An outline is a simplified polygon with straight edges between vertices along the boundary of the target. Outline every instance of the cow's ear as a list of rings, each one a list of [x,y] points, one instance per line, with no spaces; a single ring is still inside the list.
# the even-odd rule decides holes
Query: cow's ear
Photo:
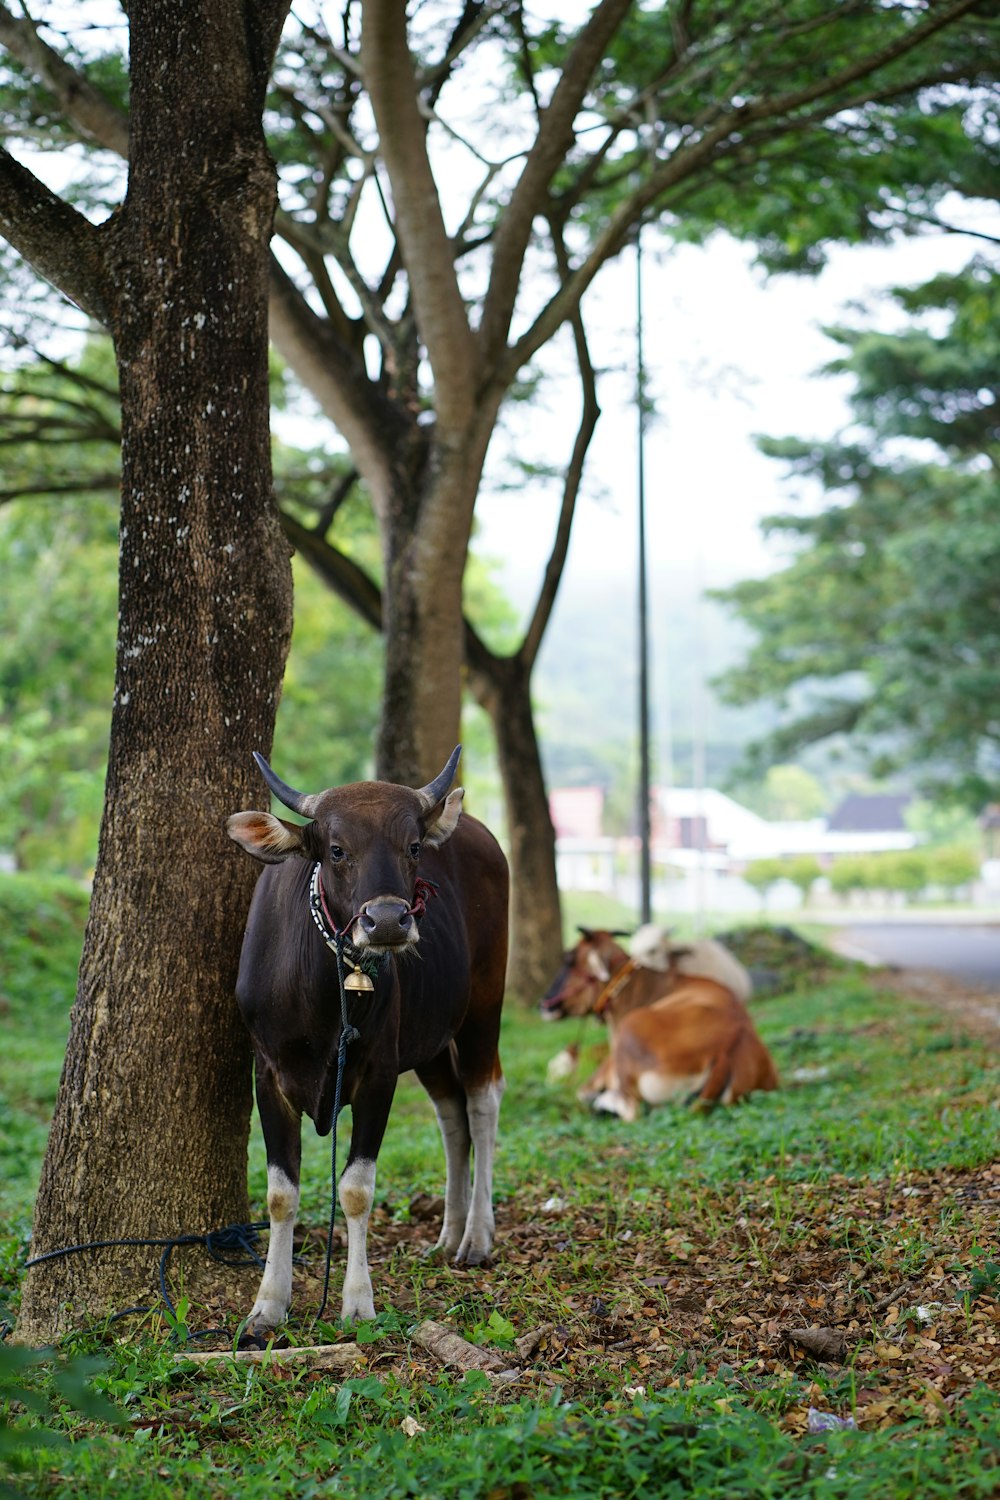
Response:
[[[456,787],[448,795],[443,802],[436,805],[430,812],[424,835],[424,844],[437,848],[449,839],[458,823],[462,810],[464,791],[463,787]]]
[[[589,974],[594,978],[605,984],[611,980],[611,973],[605,961],[596,950],[590,950],[586,957],[586,967]]]
[[[303,855],[307,853],[304,831],[309,825],[298,825],[285,822],[266,812],[248,811],[235,814],[228,818],[226,828],[230,837],[255,858],[265,863],[279,863],[292,855]]]

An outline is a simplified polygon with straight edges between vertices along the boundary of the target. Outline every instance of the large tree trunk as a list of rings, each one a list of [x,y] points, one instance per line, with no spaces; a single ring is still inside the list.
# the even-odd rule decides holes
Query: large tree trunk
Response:
[[[446,442],[438,435],[424,467],[400,473],[383,513],[383,543],[387,569],[382,609],[385,650],[385,681],[377,753],[378,775],[411,786],[424,784],[441,770],[459,739],[465,655],[465,633],[462,603],[464,569],[485,448],[495,413],[477,412],[477,421]]]
[[[489,713],[493,724],[508,820],[511,873],[511,931],[507,988],[524,1003],[535,1003],[558,971],[562,950],[561,910],[555,859],[555,835],[551,819],[531,701],[531,670],[520,656],[500,657],[475,649],[474,683],[477,697]]]
[[[226,814],[261,802],[250,751],[269,750],[292,622],[289,552],[274,512],[270,473],[267,359],[267,254],[276,185],[260,127],[266,73],[285,7],[257,6],[252,27],[240,6],[145,1],[130,7],[133,126],[129,193],[115,232],[120,299],[115,324],[123,407],[123,492],[119,638],[107,788],[99,857],[69,1043],[35,1214],[33,1254],[93,1240],[203,1232],[247,1217],[246,1156],[250,1110],[250,1053],[232,994],[252,873],[223,833]],[[89,1316],[155,1298],[157,1250],[116,1248],[47,1261],[28,1271],[18,1328],[19,1340],[38,1343]]]
[[[377,754],[378,774],[386,779],[410,785],[423,785],[440,771],[460,738],[463,631],[461,611],[461,578],[449,577],[447,568],[423,572],[414,561],[410,547],[390,561],[385,594],[385,679]]]

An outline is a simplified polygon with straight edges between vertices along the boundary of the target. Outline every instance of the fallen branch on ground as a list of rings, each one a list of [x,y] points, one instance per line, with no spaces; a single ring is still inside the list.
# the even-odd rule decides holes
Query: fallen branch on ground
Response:
[[[199,1351],[175,1354],[174,1361],[180,1363],[208,1364],[215,1362],[231,1362],[239,1364],[294,1363],[308,1369],[340,1369],[352,1367],[364,1357],[360,1348],[355,1342],[340,1345],[306,1346],[283,1348]]]

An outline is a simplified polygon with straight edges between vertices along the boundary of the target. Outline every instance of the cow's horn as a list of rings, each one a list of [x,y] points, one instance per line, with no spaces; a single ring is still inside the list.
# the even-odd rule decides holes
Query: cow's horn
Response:
[[[417,790],[417,794],[422,800],[426,809],[430,809],[442,800],[447,793],[454,778],[462,747],[458,744],[452,753],[445,767],[435,779],[422,788]]]
[[[253,757],[274,796],[286,807],[305,817],[311,817],[314,801],[312,796],[300,793],[281,780],[273,771],[262,755],[254,750]]]

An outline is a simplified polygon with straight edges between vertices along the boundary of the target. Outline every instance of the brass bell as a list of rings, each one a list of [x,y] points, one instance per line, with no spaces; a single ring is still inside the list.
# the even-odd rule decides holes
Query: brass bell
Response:
[[[345,977],[344,984],[345,991],[370,992],[374,990],[373,980],[359,968],[355,968]]]

